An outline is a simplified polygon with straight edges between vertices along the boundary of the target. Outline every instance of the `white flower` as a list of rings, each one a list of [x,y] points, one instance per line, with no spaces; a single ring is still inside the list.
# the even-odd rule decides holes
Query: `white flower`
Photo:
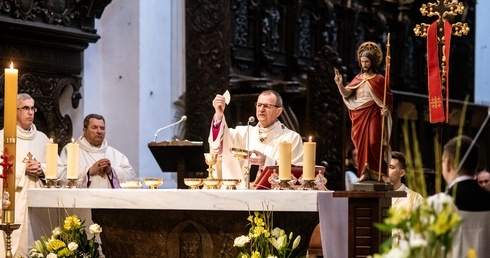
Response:
[[[61,228],[59,227],[55,227],[52,232],[52,235],[55,236],[59,236],[61,233]]]
[[[427,246],[427,242],[424,238],[423,235],[415,233],[413,230],[414,229],[411,229],[409,235],[409,244],[410,246],[415,248],[419,247],[423,247]]]
[[[274,228],[271,232],[271,235],[276,238],[280,236],[280,233],[282,229],[278,227]]]
[[[49,254],[48,254],[46,258],[56,258],[59,256],[55,255],[57,254],[51,253]]]
[[[73,251],[77,249],[78,248],[78,244],[74,242],[70,242],[68,245],[68,249],[71,251]]]
[[[247,236],[241,235],[243,236],[240,236],[236,238],[235,238],[234,242],[234,246],[241,247],[242,247],[246,244],[250,242],[250,238]]]
[[[276,250],[280,250],[284,248],[286,243],[286,239],[284,235],[283,235],[278,238],[270,238],[269,240],[272,244]]]
[[[279,258],[276,256],[272,255],[268,255],[267,258]]]
[[[99,234],[103,231],[102,230],[101,226],[95,223],[96,224],[92,224],[89,228],[90,233],[95,234]]]

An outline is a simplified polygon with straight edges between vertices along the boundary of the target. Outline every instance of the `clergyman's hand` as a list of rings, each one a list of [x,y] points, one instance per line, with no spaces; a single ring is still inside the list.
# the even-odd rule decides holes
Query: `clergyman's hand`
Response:
[[[224,111],[226,106],[226,104],[224,96],[217,94],[213,100],[213,102],[212,103],[215,110],[215,119],[217,120],[221,120],[223,116]]]
[[[26,164],[26,173],[31,176],[39,176],[43,174],[41,163],[35,160],[29,160]]]
[[[256,150],[251,150],[251,155],[249,158],[250,163],[253,164],[261,166],[264,166],[266,159],[266,155]]]

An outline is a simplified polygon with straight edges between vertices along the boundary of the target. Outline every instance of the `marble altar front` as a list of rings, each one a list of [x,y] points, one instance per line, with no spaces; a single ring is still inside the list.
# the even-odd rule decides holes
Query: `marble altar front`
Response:
[[[328,246],[335,245],[335,252],[347,253],[347,201],[342,198],[333,198],[333,192],[329,191],[232,190],[200,190],[99,189],[29,189],[28,198],[30,225],[30,243],[51,229],[47,213],[55,214],[59,207],[65,207],[71,215],[74,207],[77,207],[75,213],[87,221],[86,226],[93,221],[101,225],[103,229],[101,237],[105,257],[180,257],[185,252],[182,242],[187,239],[198,239],[200,257],[235,257],[239,250],[232,245],[235,237],[248,233],[247,218],[250,211],[262,211],[266,203],[274,213],[274,225],[303,238],[298,253],[306,252],[311,233],[322,217],[322,225],[329,225],[322,234],[329,234]],[[332,214],[318,216],[320,197],[322,201],[322,209]]]

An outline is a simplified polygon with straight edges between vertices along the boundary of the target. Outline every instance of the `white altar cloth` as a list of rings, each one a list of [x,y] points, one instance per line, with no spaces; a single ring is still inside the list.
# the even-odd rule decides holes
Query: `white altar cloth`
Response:
[[[32,189],[28,190],[29,224],[29,245],[45,233],[50,233],[51,225],[47,215],[48,208],[51,214],[59,208],[66,208],[70,215],[75,207],[76,213],[81,219],[86,219],[86,226],[91,225],[91,209],[137,209],[160,210],[203,210],[226,211],[263,211],[263,203],[268,203],[269,209],[279,212],[319,212],[324,257],[332,258],[339,257],[347,257],[348,253],[348,198],[333,198],[333,191],[299,191],[277,190],[214,190],[148,189]],[[51,215],[53,220],[57,218]]]

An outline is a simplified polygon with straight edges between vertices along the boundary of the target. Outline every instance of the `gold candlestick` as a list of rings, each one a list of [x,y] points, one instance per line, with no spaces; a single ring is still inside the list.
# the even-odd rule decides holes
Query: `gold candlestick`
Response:
[[[6,258],[13,258],[13,255],[11,249],[12,249],[11,242],[12,244],[11,237],[12,232],[20,227],[20,224],[12,224],[8,223],[6,224],[0,224],[0,229],[5,232],[6,236]],[[8,211],[4,211],[4,218],[8,214],[9,214]]]

